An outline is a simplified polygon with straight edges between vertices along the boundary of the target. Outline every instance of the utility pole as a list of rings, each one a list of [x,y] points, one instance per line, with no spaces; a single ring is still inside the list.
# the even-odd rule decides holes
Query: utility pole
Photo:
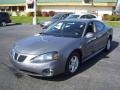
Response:
[[[37,0],[34,0],[34,10],[33,21],[33,25],[37,25]]]
[[[26,0],[26,11],[27,13],[32,12],[33,14],[33,21],[32,19],[33,25],[37,25],[37,0]]]

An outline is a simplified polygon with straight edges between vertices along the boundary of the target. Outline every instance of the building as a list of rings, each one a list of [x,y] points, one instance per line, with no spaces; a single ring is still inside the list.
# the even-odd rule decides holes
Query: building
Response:
[[[108,14],[112,14],[114,11],[116,4],[117,0],[37,0],[37,9],[43,12],[43,11],[50,12],[48,11],[63,12],[67,12],[82,13],[92,13],[97,14],[103,16],[101,15]],[[13,15],[15,16],[19,14],[20,15],[24,15],[26,14],[25,10],[26,10],[25,6],[26,6],[25,0],[0,0],[0,11],[5,11],[9,12]]]

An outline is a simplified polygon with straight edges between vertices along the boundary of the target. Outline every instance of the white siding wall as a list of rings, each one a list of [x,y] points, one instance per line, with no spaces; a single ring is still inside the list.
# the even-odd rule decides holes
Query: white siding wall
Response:
[[[41,7],[42,12],[43,11],[48,11],[46,12],[50,11],[61,12],[74,12],[75,8],[74,6],[45,6]]]
[[[99,7],[85,6],[44,6],[39,8],[43,11],[50,12],[48,11],[62,12],[68,12],[81,13],[79,14],[84,13],[90,12],[93,13],[98,13],[98,15],[109,14],[111,15],[112,13],[112,7]]]

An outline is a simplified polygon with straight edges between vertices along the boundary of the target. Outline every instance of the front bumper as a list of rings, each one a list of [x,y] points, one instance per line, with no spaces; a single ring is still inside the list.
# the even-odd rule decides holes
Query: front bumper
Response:
[[[13,59],[11,55],[10,56],[10,60],[13,65],[13,66],[16,70],[17,71],[21,73],[22,73],[34,76],[38,76],[47,77],[56,75],[60,74],[64,72],[64,67],[60,59],[60,61],[55,61],[55,60],[47,62],[41,63],[36,63],[22,62],[18,62],[18,61]]]

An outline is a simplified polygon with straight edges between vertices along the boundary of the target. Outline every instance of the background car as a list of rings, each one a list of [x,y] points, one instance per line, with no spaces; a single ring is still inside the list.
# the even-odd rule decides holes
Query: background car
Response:
[[[72,13],[61,13],[54,15],[51,19],[40,24],[40,26],[44,29],[48,27],[52,24],[58,21],[63,20],[71,14]]]
[[[87,19],[93,19],[102,20],[102,17],[94,15],[95,14],[82,14],[84,15],[76,14],[72,14],[70,15],[65,19],[81,19],[79,18]]]
[[[113,32],[112,28],[107,26],[102,22],[97,20],[87,19],[89,20],[84,19],[86,20],[80,19],[82,20],[66,20],[60,21],[51,26],[47,28],[47,30],[42,33],[38,35],[33,36],[20,41],[15,44],[11,50],[10,55],[11,59],[10,59],[15,69],[20,72],[35,76],[41,76],[45,77],[57,75],[65,72],[65,73],[69,75],[73,75],[78,71],[80,66],[82,62],[84,62],[97,54],[104,50],[109,51],[111,47],[112,38]]]
[[[1,26],[5,26],[9,23],[11,23],[10,15],[6,12],[0,12],[0,24]]]

